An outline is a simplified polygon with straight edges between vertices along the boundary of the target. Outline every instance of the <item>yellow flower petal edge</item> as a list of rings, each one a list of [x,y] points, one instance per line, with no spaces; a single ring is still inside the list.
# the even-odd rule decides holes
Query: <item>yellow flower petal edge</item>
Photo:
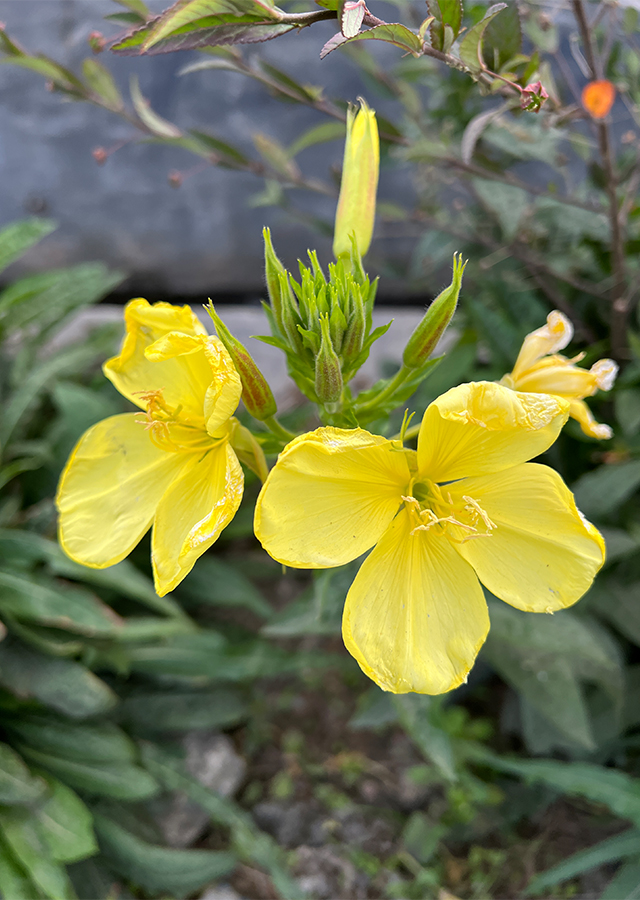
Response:
[[[473,569],[458,555],[449,542],[434,535],[411,535],[413,524],[407,511],[403,510],[395,519],[362,566],[347,596],[343,619],[343,638],[346,647],[366,674],[384,690],[399,693],[413,692],[439,694],[452,690],[465,680],[489,630],[489,619],[485,598]]]
[[[446,482],[466,476],[486,474],[527,461],[548,449],[556,439],[569,414],[569,403],[562,398],[543,394],[518,393],[493,382],[474,382],[453,388],[434,401],[425,411],[418,439],[418,467],[429,472],[429,478],[435,482]]]
[[[401,495],[408,485],[410,478],[408,459],[410,455],[395,443],[361,429],[348,430],[324,427],[295,439],[283,450],[262,489],[256,504],[254,526],[256,537],[275,559],[291,567],[318,568],[340,565],[355,559],[375,544],[390,523],[401,505]]]
[[[177,307],[164,303],[151,305],[139,298],[125,308],[126,335],[121,353],[104,364],[105,374],[124,395],[135,402],[144,412],[113,417],[93,427],[82,437],[63,471],[57,495],[60,540],[65,551],[79,563],[102,568],[124,559],[153,522],[152,550],[155,585],[159,595],[174,589],[235,514],[243,493],[242,470],[230,442],[236,429],[232,417],[241,395],[241,381],[228,354],[218,337],[209,337],[189,307]]]

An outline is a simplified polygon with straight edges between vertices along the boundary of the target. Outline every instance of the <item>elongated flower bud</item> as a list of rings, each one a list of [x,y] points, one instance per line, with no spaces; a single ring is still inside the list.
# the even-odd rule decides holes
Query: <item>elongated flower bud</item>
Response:
[[[263,236],[265,247],[265,275],[270,302],[278,327],[282,330],[282,310],[283,304],[281,278],[286,275],[286,270],[275,253],[271,240],[270,229],[265,227],[263,230]]]
[[[334,403],[340,400],[343,387],[341,367],[340,361],[332,345],[330,333],[329,319],[328,315],[322,315],[320,319],[322,338],[320,348],[315,361],[315,388],[318,399],[321,403]]]
[[[455,312],[462,283],[463,274],[466,264],[459,254],[453,258],[453,275],[451,284],[439,294],[429,307],[423,318],[414,331],[406,345],[403,355],[403,362],[406,367],[412,369],[420,368],[429,358],[450,322]]]
[[[347,129],[341,186],[335,222],[333,251],[336,258],[350,256],[351,245],[350,234],[355,234],[359,254],[364,256],[369,248],[373,233],[379,165],[379,139],[375,112],[361,99],[361,108],[357,113],[351,108],[347,114]]]
[[[270,387],[250,354],[242,344],[230,332],[217,314],[211,301],[206,308],[214,323],[218,337],[227,350],[240,377],[242,384],[242,398],[248,412],[256,419],[263,420],[272,417],[277,411],[277,406]]]

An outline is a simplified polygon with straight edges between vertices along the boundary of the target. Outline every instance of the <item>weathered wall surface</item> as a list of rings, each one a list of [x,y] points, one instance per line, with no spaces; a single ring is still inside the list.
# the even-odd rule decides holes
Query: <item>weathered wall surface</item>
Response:
[[[260,291],[262,283],[261,225],[271,225],[278,250],[289,266],[312,244],[328,259],[330,244],[276,210],[249,206],[250,197],[262,189],[263,182],[253,177],[210,167],[186,180],[177,191],[166,182],[169,171],[191,169],[199,161],[182,150],[149,144],[124,146],[99,168],[90,154],[97,145],[107,147],[132,136],[132,127],[103,110],[65,100],[46,91],[41,76],[12,66],[1,66],[0,71],[0,226],[34,212],[53,217],[61,227],[19,265],[22,272],[89,259],[100,259],[131,273],[130,290],[169,295]],[[138,73],[142,89],[156,111],[184,127],[199,126],[251,150],[251,134],[259,130],[287,144],[307,128],[324,120],[319,114],[298,105],[279,103],[254,82],[227,71],[201,72],[178,77],[177,72],[197,55],[186,52],[139,59],[103,55],[126,96],[129,75]],[[102,17],[120,8],[108,0],[0,0],[0,16],[10,35],[31,51],[41,51],[76,69],[90,52],[86,39],[93,29],[112,34],[115,23],[105,23]],[[306,32],[290,35],[255,48],[275,65],[288,70],[305,83],[324,85],[328,95],[337,94],[355,100],[360,92],[372,99],[348,61],[337,53],[321,63],[318,50],[334,30],[330,23],[322,23]],[[331,163],[339,165],[342,149],[339,141],[306,151],[300,161],[305,172],[327,179]],[[307,209],[330,220],[335,206],[330,198],[300,196]],[[398,199],[410,189],[402,176],[383,180],[386,196]],[[371,257],[384,248],[381,241],[373,247]],[[169,5],[155,2],[153,9]]]

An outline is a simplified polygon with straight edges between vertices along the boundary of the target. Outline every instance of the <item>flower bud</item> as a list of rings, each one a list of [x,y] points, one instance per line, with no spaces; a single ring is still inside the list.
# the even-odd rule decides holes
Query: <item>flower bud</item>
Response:
[[[351,108],[347,114],[347,129],[341,186],[335,222],[333,250],[336,259],[342,256],[349,257],[351,253],[350,234],[354,234],[360,255],[365,255],[370,246],[374,223],[379,164],[379,140],[375,112],[361,99],[361,108],[357,113]]]
[[[342,352],[345,363],[353,362],[359,355],[363,346],[366,329],[366,315],[360,289],[358,285],[353,285],[351,293],[354,308],[347,326],[342,345]]]
[[[456,309],[459,294],[461,289],[463,273],[466,265],[466,260],[463,264],[461,255],[454,255],[452,283],[432,302],[422,320],[418,325],[409,339],[403,354],[403,363],[407,368],[416,369],[421,367],[432,353],[450,322]]]
[[[248,351],[229,331],[215,311],[212,300],[205,308],[213,320],[218,337],[227,350],[240,377],[242,384],[242,398],[247,410],[255,419],[263,420],[275,415],[277,408],[275,400],[267,382]]]
[[[282,292],[281,277],[286,275],[286,270],[275,253],[271,240],[270,229],[265,227],[263,230],[263,236],[265,248],[265,274],[270,303],[277,323],[278,327],[282,329]]]
[[[343,384],[340,360],[336,354],[331,342],[329,320],[328,315],[322,315],[320,319],[322,338],[320,348],[315,361],[315,389],[319,402],[324,404],[338,402],[341,396]]]

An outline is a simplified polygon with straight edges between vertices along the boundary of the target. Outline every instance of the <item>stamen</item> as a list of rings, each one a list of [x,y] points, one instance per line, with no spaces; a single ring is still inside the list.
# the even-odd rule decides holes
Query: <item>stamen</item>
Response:
[[[485,510],[479,505],[477,501],[467,495],[463,495],[462,499],[466,502],[465,510],[472,514],[475,514],[476,522],[478,517],[483,521],[488,531],[490,531],[497,528],[496,524],[491,520]]]

